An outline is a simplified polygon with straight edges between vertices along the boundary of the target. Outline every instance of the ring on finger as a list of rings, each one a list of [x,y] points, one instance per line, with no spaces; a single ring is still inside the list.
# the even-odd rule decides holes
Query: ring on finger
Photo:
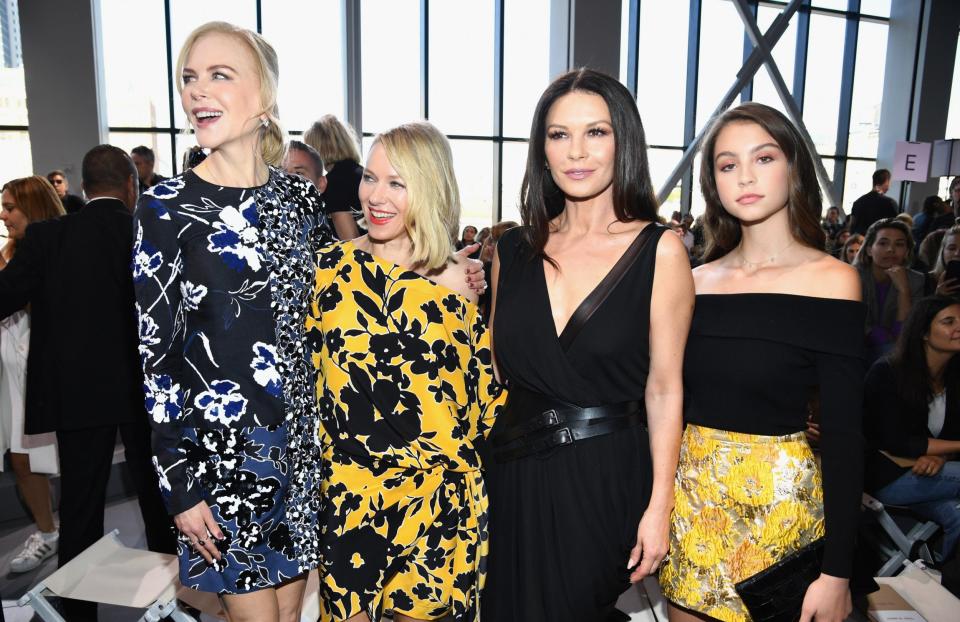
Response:
[[[197,544],[198,544],[202,546],[206,544],[205,540],[199,539],[197,540]]]

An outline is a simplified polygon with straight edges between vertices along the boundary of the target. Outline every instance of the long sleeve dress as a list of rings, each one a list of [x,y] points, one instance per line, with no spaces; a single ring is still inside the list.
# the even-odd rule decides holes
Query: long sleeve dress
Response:
[[[316,492],[302,476],[318,454],[309,432],[314,418],[313,377],[305,347],[304,325],[315,269],[314,252],[333,240],[323,217],[319,194],[311,183],[271,168],[267,184],[254,188],[231,188],[211,184],[190,171],[159,183],[141,197],[134,218],[134,277],[147,413],[153,429],[154,460],[169,513],[178,514],[205,500],[226,537],[218,544],[223,559],[210,567],[185,541],[179,547],[181,582],[196,589],[221,593],[241,593],[273,586],[316,565]]]
[[[358,249],[352,242],[339,242],[318,256],[317,287],[308,329],[317,375],[317,395],[320,415],[319,440],[325,451],[320,475],[325,509],[321,512],[321,620],[345,620],[364,611],[375,620],[381,610],[392,610],[419,619],[435,619],[451,612],[456,621],[476,619],[487,545],[487,501],[476,442],[488,432],[505,395],[493,380],[489,338],[477,305],[424,277]]]

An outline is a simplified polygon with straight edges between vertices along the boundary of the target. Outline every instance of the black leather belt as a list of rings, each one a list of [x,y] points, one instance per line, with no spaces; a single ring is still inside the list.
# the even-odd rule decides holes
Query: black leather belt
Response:
[[[532,455],[582,440],[645,424],[645,412],[642,402],[637,401],[583,408],[537,393],[518,387],[511,387],[507,403],[492,431],[490,441],[494,456],[498,462],[505,462]]]

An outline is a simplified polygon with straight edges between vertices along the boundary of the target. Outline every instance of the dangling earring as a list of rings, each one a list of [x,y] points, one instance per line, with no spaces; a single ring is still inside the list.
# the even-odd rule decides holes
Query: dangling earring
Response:
[[[544,165],[545,170],[550,170],[549,163],[547,162],[545,162]]]
[[[269,118],[263,118],[261,121],[261,125],[265,128],[269,127],[270,123],[270,122]]]

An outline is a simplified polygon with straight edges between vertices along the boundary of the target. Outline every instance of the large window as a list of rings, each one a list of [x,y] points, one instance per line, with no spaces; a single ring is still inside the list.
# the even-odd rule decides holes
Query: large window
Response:
[[[0,45],[0,167],[3,177],[0,181],[1,185],[12,179],[31,175],[33,169],[29,136],[27,130],[27,106],[20,39],[19,17],[16,2],[1,2],[0,7],[0,21],[2,21],[2,45]]]
[[[835,187],[833,191],[847,211],[860,192],[859,180],[863,170],[875,168],[890,0],[813,0],[801,6],[772,50],[783,81],[794,97],[813,142]],[[754,49],[732,0],[623,0],[624,15],[636,14],[635,39],[622,38],[621,55],[636,51],[636,96],[650,144],[651,175],[658,191],[664,186],[695,134],[701,130],[735,81],[742,66]],[[659,212],[666,217],[681,208],[698,216],[704,208],[698,182],[699,160],[695,158],[678,186],[670,190]],[[787,112],[765,67],[761,66],[730,105],[754,100]],[[784,1],[763,0],[749,3],[761,32],[765,32],[788,4]],[[696,52],[695,62],[687,62],[692,51]],[[686,101],[690,93],[696,94],[695,102]],[[960,112],[956,113],[956,126],[960,129]],[[849,179],[848,169],[858,179]],[[630,12],[631,4],[640,10]]]

